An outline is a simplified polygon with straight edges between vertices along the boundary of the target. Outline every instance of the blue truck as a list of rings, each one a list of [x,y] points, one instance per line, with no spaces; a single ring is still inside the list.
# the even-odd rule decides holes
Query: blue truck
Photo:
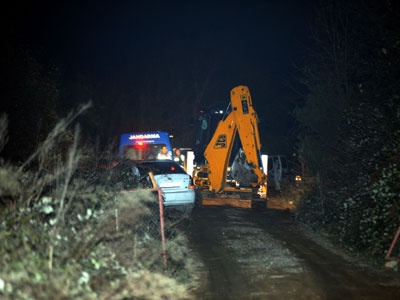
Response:
[[[153,132],[141,132],[127,133],[121,134],[120,138],[119,149],[119,156],[122,158],[126,158],[132,160],[149,160],[158,159],[160,154],[165,153],[166,157],[162,159],[172,159],[172,149],[169,135],[167,132],[159,131],[155,131]]]

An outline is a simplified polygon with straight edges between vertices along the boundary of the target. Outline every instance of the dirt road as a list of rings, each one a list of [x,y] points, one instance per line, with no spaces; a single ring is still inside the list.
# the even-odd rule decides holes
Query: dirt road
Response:
[[[212,300],[239,299],[243,300],[254,299],[400,299],[399,274],[386,271],[376,272],[356,264],[322,242],[305,233],[296,223],[289,212],[275,209],[260,211],[240,208],[207,206],[200,208],[196,208],[193,215],[193,220],[186,230],[194,252],[198,254],[202,262],[201,267],[196,270],[201,278],[201,285],[194,292],[197,299]]]

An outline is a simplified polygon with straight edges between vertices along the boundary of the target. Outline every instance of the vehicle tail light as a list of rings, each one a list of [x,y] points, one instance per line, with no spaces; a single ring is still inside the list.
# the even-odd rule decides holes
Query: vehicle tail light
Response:
[[[190,183],[188,187],[188,189],[195,189],[195,185],[194,184],[193,179],[190,175]]]

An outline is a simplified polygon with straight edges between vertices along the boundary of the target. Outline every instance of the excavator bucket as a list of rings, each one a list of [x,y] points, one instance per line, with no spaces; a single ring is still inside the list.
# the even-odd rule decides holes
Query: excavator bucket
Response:
[[[252,208],[252,200],[250,199],[241,199],[229,197],[216,197],[212,198],[203,198],[202,202],[203,206],[226,206],[233,207],[248,208]]]

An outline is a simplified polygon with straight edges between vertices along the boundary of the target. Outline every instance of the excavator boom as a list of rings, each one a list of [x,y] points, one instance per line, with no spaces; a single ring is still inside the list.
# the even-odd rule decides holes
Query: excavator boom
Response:
[[[219,121],[217,128],[213,136],[204,153],[208,166],[208,182],[210,190],[218,193],[223,191],[226,186],[227,169],[234,141],[237,133],[240,139],[247,166],[252,170],[248,171],[257,179],[252,184],[252,186],[262,185],[265,180],[265,177],[260,165],[259,161],[261,145],[260,140],[258,126],[258,118],[253,106],[249,89],[245,86],[237,86],[231,90],[230,96],[231,98],[231,110],[224,120]]]

